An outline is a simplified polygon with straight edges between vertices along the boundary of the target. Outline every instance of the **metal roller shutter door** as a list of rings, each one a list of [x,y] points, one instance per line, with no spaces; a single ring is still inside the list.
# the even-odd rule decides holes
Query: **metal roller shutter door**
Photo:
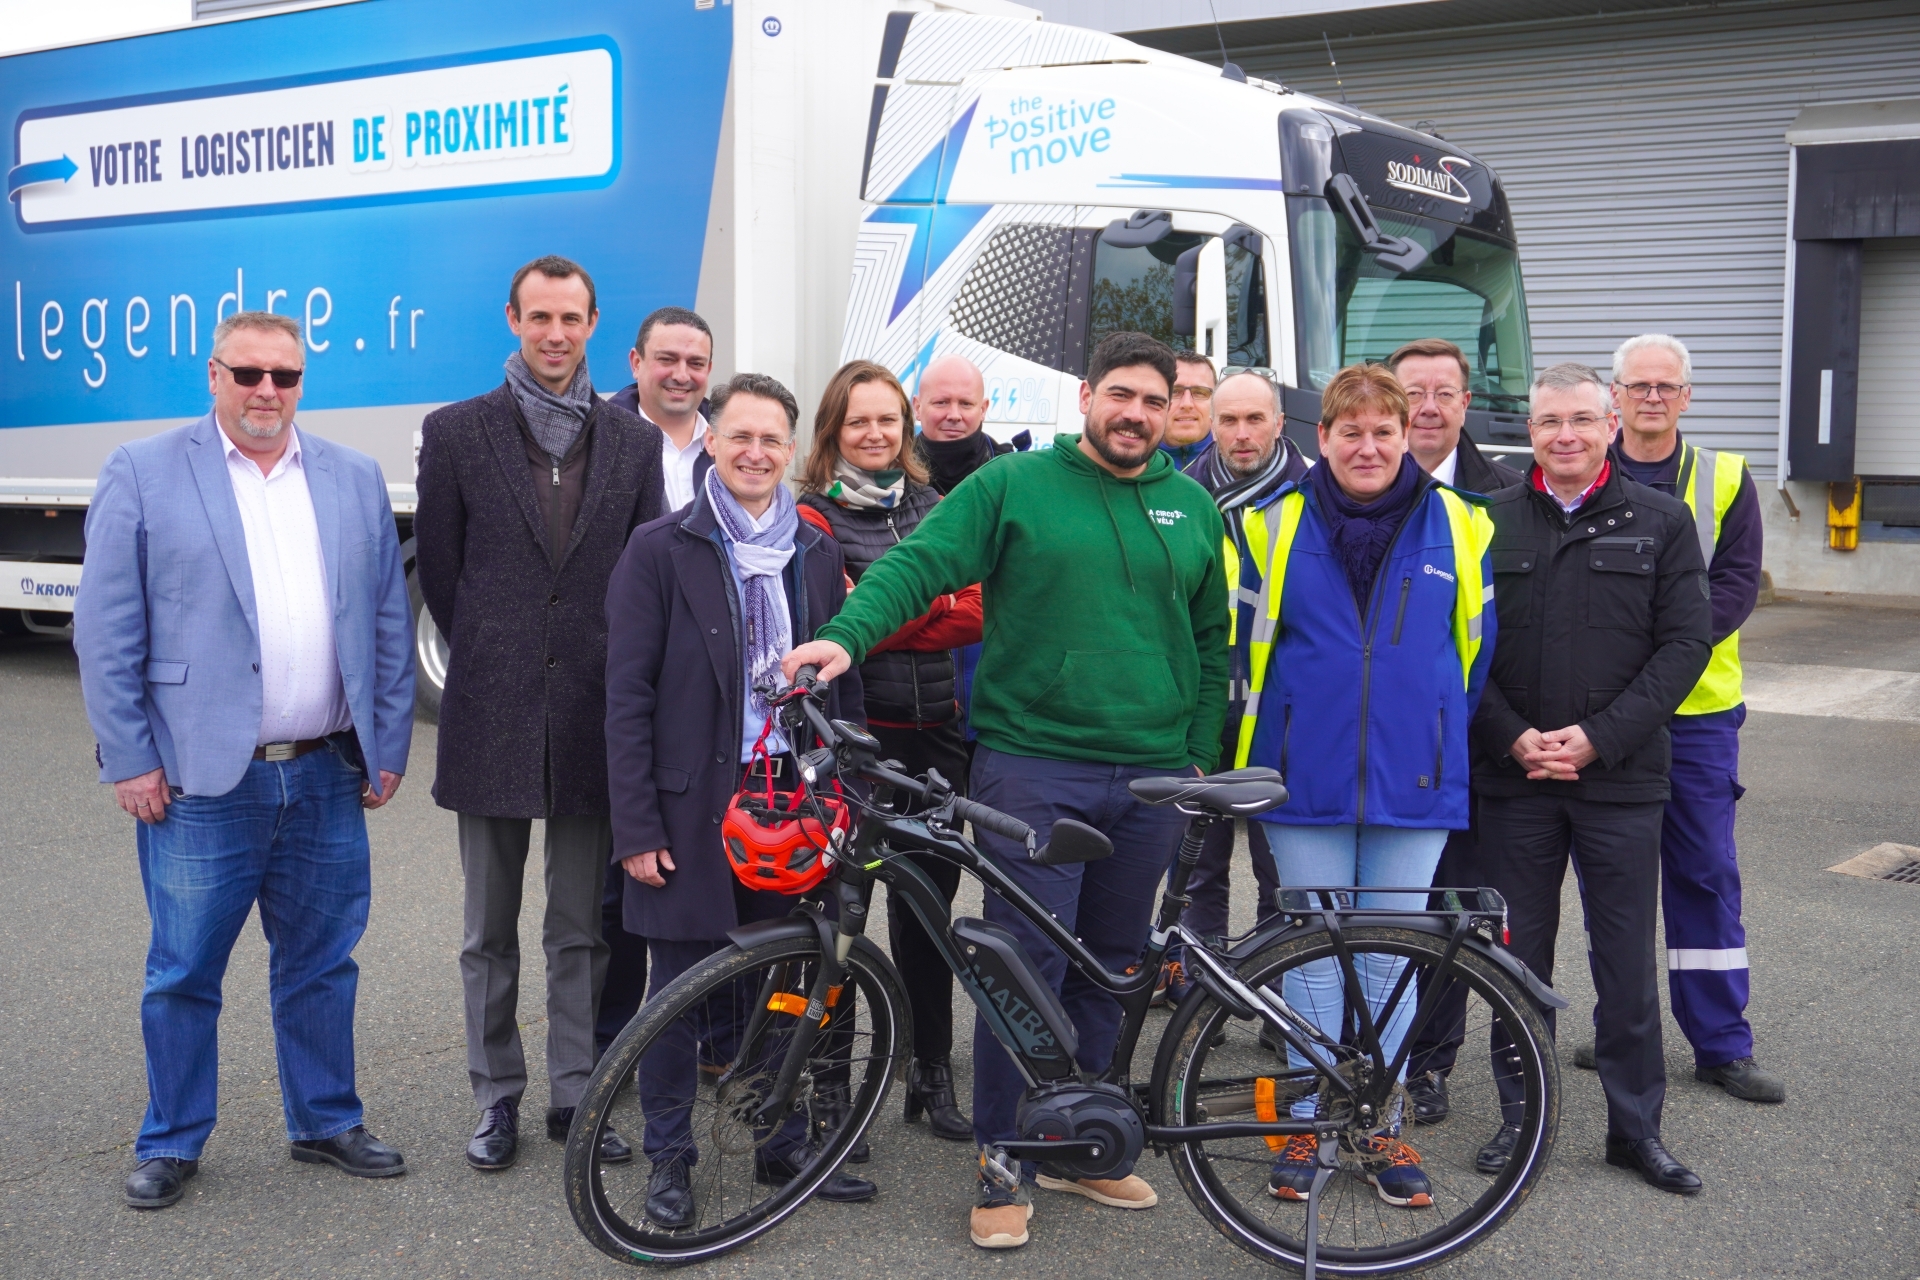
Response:
[[[1746,453],[1757,472],[1772,475],[1777,447],[1788,150],[1783,135],[1801,108],[1810,103],[1910,96],[1920,78],[1920,5],[1877,2],[1824,4],[1726,3],[1709,10],[1542,22],[1334,42],[1351,103],[1406,125],[1424,120],[1495,167],[1507,187],[1522,248],[1536,366],[1577,359],[1607,372],[1613,348],[1636,331],[1671,331],[1694,353],[1696,390],[1686,427],[1703,443]],[[1249,72],[1339,100],[1324,49],[1317,43],[1234,51]]]
[[[1920,334],[1920,239],[1890,239],[1865,242],[1861,287],[1861,321],[1855,470],[1861,476],[1920,477],[1920,402],[1914,395],[1914,353]]]

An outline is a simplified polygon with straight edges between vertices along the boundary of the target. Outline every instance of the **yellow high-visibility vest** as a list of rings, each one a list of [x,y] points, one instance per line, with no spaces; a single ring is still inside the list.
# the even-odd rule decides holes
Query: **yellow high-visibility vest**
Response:
[[[1747,463],[1743,455],[1702,448],[1683,442],[1683,453],[1675,490],[1691,509],[1704,563],[1710,565],[1726,513],[1739,493]],[[1707,669],[1675,714],[1700,715],[1732,709],[1743,702],[1742,668],[1739,653],[1739,633],[1735,631],[1714,647]]]
[[[1266,566],[1256,593],[1237,577],[1235,598],[1254,603],[1249,648],[1249,685],[1236,748],[1235,767],[1246,767],[1281,616],[1286,570],[1305,505],[1305,493],[1296,489],[1264,509],[1246,511],[1243,520],[1248,564]],[[1446,512],[1454,552],[1456,596],[1452,627],[1465,689],[1481,646],[1484,610],[1494,599],[1494,583],[1483,579],[1482,562],[1495,530],[1487,512],[1447,487],[1436,488]]]

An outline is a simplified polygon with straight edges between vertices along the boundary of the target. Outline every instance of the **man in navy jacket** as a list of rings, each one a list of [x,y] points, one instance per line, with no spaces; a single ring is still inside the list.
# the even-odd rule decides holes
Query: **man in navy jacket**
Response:
[[[794,901],[777,893],[748,890],[735,878],[721,846],[721,818],[745,780],[764,787],[766,763],[748,768],[767,715],[751,687],[770,673],[778,684],[777,658],[838,612],[846,596],[843,554],[834,539],[796,517],[794,500],[782,482],[794,446],[798,407],[788,389],[765,375],[740,374],[715,392],[707,447],[714,461],[689,507],[636,529],[608,584],[607,737],[614,858],[626,870],[624,928],[649,940],[650,995],[728,944],[727,933],[738,925],[787,915]],[[678,1229],[696,1220],[690,1170],[701,1156],[687,1110],[671,1100],[693,1094],[697,1068],[692,1037],[683,1046],[666,1045],[647,1054],[640,1070],[640,1095],[647,1118],[644,1148],[653,1165],[645,1212],[661,1228]],[[774,1135],[755,1156],[761,1177],[780,1182],[806,1163],[804,1125]],[[856,671],[831,683],[828,714],[865,723]],[[858,1201],[876,1194],[873,1183],[838,1172],[817,1193],[826,1200]],[[771,607],[776,625],[748,628],[743,621]],[[791,768],[777,741],[768,742],[776,763]],[[792,643],[778,645],[779,613]],[[776,774],[776,789],[793,785]]]

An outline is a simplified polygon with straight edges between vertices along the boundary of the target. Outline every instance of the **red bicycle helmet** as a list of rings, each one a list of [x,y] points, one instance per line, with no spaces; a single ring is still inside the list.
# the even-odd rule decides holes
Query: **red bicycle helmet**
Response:
[[[770,775],[764,794],[750,794],[744,787],[732,800],[722,822],[723,847],[734,874],[747,888],[797,895],[816,887],[832,869],[834,852],[842,846],[851,827],[851,813],[839,796],[774,791]],[[764,731],[754,748],[752,763],[767,760]]]

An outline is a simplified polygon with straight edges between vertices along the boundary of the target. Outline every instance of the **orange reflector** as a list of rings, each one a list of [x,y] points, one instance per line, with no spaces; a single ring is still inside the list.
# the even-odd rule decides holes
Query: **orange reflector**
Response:
[[[836,985],[829,988],[825,1003],[828,1008],[833,1008],[837,1006],[837,1002],[843,989],[843,985]]]
[[[1262,1123],[1277,1123],[1279,1119],[1276,1103],[1276,1081],[1272,1078],[1261,1077],[1254,1081],[1255,1116]],[[1272,1151],[1280,1151],[1286,1146],[1287,1138],[1269,1135],[1263,1139]]]
[[[806,1012],[808,1002],[805,997],[790,993],[777,993],[771,997],[767,1006],[770,1011],[799,1016]]]

